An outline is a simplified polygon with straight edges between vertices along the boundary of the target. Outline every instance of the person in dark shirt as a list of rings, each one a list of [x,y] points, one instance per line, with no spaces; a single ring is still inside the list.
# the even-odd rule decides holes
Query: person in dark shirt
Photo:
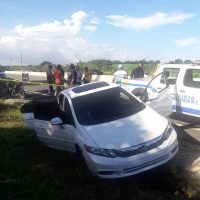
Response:
[[[144,73],[143,64],[139,64],[139,66],[137,68],[133,69],[132,73],[131,74],[131,78],[143,78],[144,77]]]
[[[76,85],[77,79],[77,73],[75,69],[75,65],[74,64],[70,64],[70,74],[68,78],[68,82],[67,80],[68,84],[69,87],[74,87]]]
[[[77,78],[77,83],[76,81],[77,85],[81,85],[82,78],[83,74],[82,70],[79,65],[76,66]]]
[[[47,81],[49,84],[53,84],[54,80],[53,74],[52,71],[52,66],[50,63],[47,68],[46,74],[47,78]],[[49,94],[53,95],[54,93],[53,85],[49,85]]]

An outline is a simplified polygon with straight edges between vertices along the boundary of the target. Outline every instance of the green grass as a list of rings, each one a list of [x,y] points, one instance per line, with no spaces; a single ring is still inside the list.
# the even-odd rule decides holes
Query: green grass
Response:
[[[0,200],[21,200],[25,199],[36,200],[54,200],[85,199],[89,200],[96,199],[107,199],[111,200],[122,199],[126,200],[145,199],[152,199],[161,200],[168,199],[172,200],[181,199],[199,199],[200,195],[200,185],[198,181],[190,178],[187,172],[179,160],[182,156],[178,155],[168,163],[155,169],[142,174],[121,180],[113,181],[100,180],[94,177],[90,173],[87,169],[84,163],[80,161],[76,155],[65,152],[53,150],[38,142],[33,132],[24,127],[18,107],[0,104]],[[181,148],[189,148],[184,140],[181,145]],[[178,195],[173,194],[177,191],[179,191]],[[200,150],[196,147],[195,151]]]

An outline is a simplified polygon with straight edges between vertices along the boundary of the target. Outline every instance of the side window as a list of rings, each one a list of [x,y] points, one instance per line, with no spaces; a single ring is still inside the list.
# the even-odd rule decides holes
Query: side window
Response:
[[[75,126],[75,124],[71,110],[69,103],[67,98],[65,98],[65,108],[64,112],[66,116],[66,123],[70,124],[71,125]]]
[[[164,68],[162,78],[161,76],[160,83],[165,84],[166,84],[166,83],[170,85],[174,85],[176,82],[180,69],[178,68]]]
[[[61,94],[60,93],[58,101],[60,109],[63,111],[64,111],[64,96],[65,95]]]
[[[190,87],[196,88],[200,88],[200,69],[187,69],[184,77],[184,81],[183,82],[185,86]]]

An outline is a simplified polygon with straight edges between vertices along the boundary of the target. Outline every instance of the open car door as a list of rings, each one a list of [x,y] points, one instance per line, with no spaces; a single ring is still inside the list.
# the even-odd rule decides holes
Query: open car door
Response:
[[[37,138],[48,146],[58,149],[70,151],[75,152],[74,140],[75,131],[76,131],[75,127],[69,106],[66,106],[67,102],[63,96],[60,96],[60,105],[62,105],[62,108],[60,108],[55,100],[51,101],[44,98],[41,101],[33,102],[26,104],[21,108],[22,117],[27,127],[35,130]],[[68,111],[65,113],[67,107]]]
[[[165,117],[167,117],[171,115],[173,111],[172,97],[171,94],[170,89],[166,81],[166,84],[160,84],[160,80],[162,76],[162,73],[161,73],[157,75],[151,80],[143,91],[143,92],[140,98],[144,102],[153,109],[160,114]]]

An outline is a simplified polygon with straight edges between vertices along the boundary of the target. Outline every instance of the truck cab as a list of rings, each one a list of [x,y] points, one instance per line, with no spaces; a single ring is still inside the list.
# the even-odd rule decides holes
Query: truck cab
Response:
[[[163,72],[163,74],[158,84],[158,88],[161,87],[166,84],[169,85],[173,101],[173,111],[179,113],[185,114],[197,117],[200,117],[200,65],[196,65],[188,64],[190,65],[180,64],[163,64],[159,66],[158,67],[156,73],[157,74],[161,72]]]

